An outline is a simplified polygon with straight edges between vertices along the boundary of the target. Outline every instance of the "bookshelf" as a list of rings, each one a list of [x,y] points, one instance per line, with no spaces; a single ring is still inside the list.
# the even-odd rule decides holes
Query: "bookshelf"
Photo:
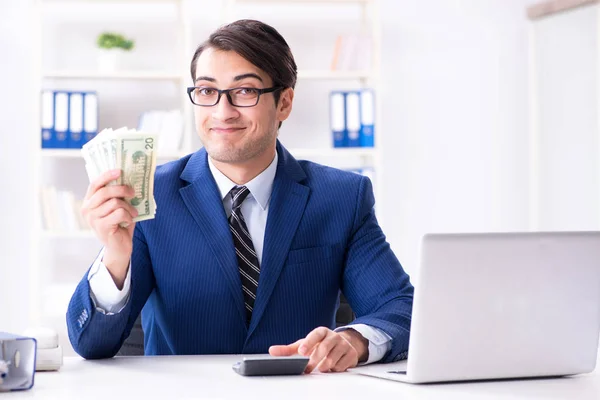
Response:
[[[366,80],[374,78],[374,74],[369,71],[341,71],[319,70],[298,70],[298,79],[325,80]]]
[[[223,21],[228,22],[244,18],[258,19],[275,26],[282,34],[292,49],[298,66],[298,81],[296,87],[297,99],[305,87],[327,87],[319,95],[328,96],[328,91],[338,89],[357,89],[369,87],[375,89],[375,148],[333,148],[331,140],[318,142],[316,147],[300,147],[294,142],[290,147],[285,141],[285,134],[279,136],[283,143],[296,158],[305,159],[346,169],[369,168],[373,171],[368,175],[373,181],[377,207],[378,221],[385,221],[385,205],[383,199],[384,166],[382,156],[382,150],[385,142],[382,133],[382,108],[379,99],[383,90],[380,77],[381,65],[381,20],[378,0],[224,0]],[[316,55],[329,57],[317,67],[310,61],[314,54],[297,54],[296,50],[306,46],[306,41],[315,40],[307,46],[319,46],[320,42],[334,42],[332,37],[317,37],[305,34],[309,23],[316,29],[330,24],[329,15],[335,15],[339,20],[345,19],[354,25],[352,29],[343,33],[358,33],[371,36],[370,68],[347,69],[335,70],[330,65],[333,49],[320,54],[315,48]],[[286,25],[300,24],[301,36],[298,41],[294,41],[293,30],[284,31]],[[328,121],[322,121],[316,134],[331,137]],[[291,119],[283,124],[282,132],[289,123],[300,123],[304,121],[291,121],[299,105],[296,99]],[[316,108],[320,105],[300,104],[301,107]],[[286,11],[292,17],[288,20],[284,18]],[[281,19],[277,13],[281,13]]]
[[[41,149],[41,155],[43,158],[66,159],[82,159],[81,150],[77,149]],[[176,159],[181,157],[189,153],[183,150],[178,152],[161,152],[157,153],[159,160],[167,161],[171,159]]]
[[[371,68],[351,70],[332,70],[329,66],[332,51],[327,50],[324,63],[305,63],[298,58],[298,87],[300,92],[316,88],[327,106],[329,90],[371,87],[379,94],[380,27],[377,0],[224,0],[217,2],[186,0],[36,0],[34,17],[38,22],[36,58],[39,91],[46,89],[99,90],[99,129],[126,125],[123,120],[136,121],[142,106],[119,110],[115,104],[137,103],[137,97],[130,94],[124,102],[118,95],[128,96],[128,91],[143,90],[147,93],[173,93],[169,105],[182,111],[184,122],[183,138],[179,149],[158,153],[159,164],[179,158],[197,150],[200,146],[193,124],[193,107],[186,94],[185,87],[189,85],[189,63],[195,47],[220,25],[234,18],[246,18],[244,7],[259,10],[275,7],[283,12],[290,7],[320,8],[318,7],[351,8],[359,29],[369,31],[373,39]],[[152,66],[153,70],[134,63],[112,72],[101,72],[91,63],[53,63],[51,57],[43,57],[51,43],[51,29],[61,30],[61,26],[45,27],[48,13],[61,14],[61,19],[76,19],[82,12],[86,15],[85,24],[74,24],[74,29],[81,29],[82,35],[91,35],[88,25],[99,26],[111,17],[111,13],[101,11],[111,7],[125,7],[118,15],[120,26],[144,26],[144,21],[134,15],[136,7],[156,6],[152,21],[159,23],[163,13],[177,44],[174,55],[167,57],[157,50],[161,57],[177,60],[171,65]],[[35,212],[31,249],[32,261],[30,272],[31,281],[30,324],[49,326],[58,330],[64,350],[69,348],[64,317],[69,298],[101,245],[90,229],[47,229],[43,222],[43,210],[41,205]],[[376,101],[376,148],[333,148],[326,107],[320,107],[320,118],[311,129],[311,139],[306,141],[301,138],[303,113],[312,113],[311,102],[295,104],[292,115],[297,114],[297,120],[284,122],[282,142],[295,157],[347,169],[372,168],[377,202],[377,212],[380,220],[384,211],[382,198],[383,166],[381,154],[382,144],[380,102]],[[37,139],[34,161],[33,193],[40,193],[46,185],[54,184],[60,189],[72,190],[82,199],[88,184],[80,149],[42,149],[39,129],[32,133]],[[217,20],[203,24],[193,23],[194,19],[205,18],[206,7],[212,7]],[[256,17],[279,28],[283,25],[269,19]],[[106,87],[110,88],[112,97],[101,92]],[[310,42],[298,41],[297,45],[311,46]],[[39,124],[39,104],[34,111]],[[307,19],[302,24],[321,24]],[[110,25],[111,29],[118,30],[118,25]],[[165,107],[165,102],[159,102],[158,107]],[[60,40],[55,40],[55,46],[62,44]],[[76,40],[75,45],[87,46]],[[136,45],[143,40],[136,37]],[[77,12],[68,10],[76,6]],[[236,16],[236,9],[243,14]],[[198,25],[203,25],[201,34]],[[74,47],[68,51],[79,51]]]
[[[92,230],[63,231],[52,230],[42,230],[41,234],[44,239],[71,239],[75,238],[96,239]]]
[[[36,97],[43,90],[84,90],[97,91],[99,100],[99,129],[124,126],[111,115],[103,115],[101,110],[124,94],[135,100],[135,91],[139,88],[147,93],[173,93],[167,101],[147,102],[117,113],[129,121],[128,126],[134,127],[141,111],[157,109],[177,109],[181,111],[184,125],[180,150],[159,153],[159,163],[179,158],[194,148],[193,110],[184,89],[189,83],[189,59],[192,49],[189,2],[185,0],[88,0],[84,1],[62,0],[35,0],[34,7],[36,45],[34,49],[35,69],[37,73]],[[31,248],[29,316],[30,326],[48,326],[58,331],[61,343],[66,354],[73,354],[68,339],[64,317],[70,296],[100,247],[99,242],[91,229],[49,228],[44,220],[43,189],[49,185],[61,190],[73,192],[79,200],[83,198],[88,182],[80,149],[42,148],[40,128],[32,134],[36,139],[32,185],[40,200],[36,209],[31,238]],[[171,62],[126,63],[109,72],[100,70],[96,64],[95,54],[96,36],[103,31],[151,32],[152,26],[141,16],[150,12],[150,22],[157,25],[174,43],[163,56]],[[153,41],[134,36],[136,47],[151,46]],[[36,104],[34,112],[40,127],[40,105]],[[82,52],[81,61],[69,53]],[[61,55],[66,61],[57,60]],[[49,53],[49,48],[58,54]]]
[[[255,3],[281,4],[289,3],[306,4],[316,3],[321,4],[327,3],[338,4],[345,4],[352,3],[363,4],[367,4],[372,2],[372,0],[235,0],[235,2],[240,3]]]
[[[43,77],[45,79],[75,79],[104,80],[124,79],[133,80],[145,80],[149,81],[156,80],[165,80],[180,81],[185,78],[180,74],[172,72],[159,72],[137,71],[122,71],[110,73],[99,72],[97,71],[73,70],[50,70],[44,72]]]
[[[319,149],[303,148],[287,148],[295,157],[307,158],[316,157],[361,157],[374,158],[378,156],[377,150],[373,148],[363,148],[358,147],[354,148],[323,148]],[[43,149],[40,156],[48,158],[81,159],[81,151],[78,149]],[[181,152],[168,152],[158,153],[158,157],[165,160],[172,159],[177,159],[190,153],[182,150]]]

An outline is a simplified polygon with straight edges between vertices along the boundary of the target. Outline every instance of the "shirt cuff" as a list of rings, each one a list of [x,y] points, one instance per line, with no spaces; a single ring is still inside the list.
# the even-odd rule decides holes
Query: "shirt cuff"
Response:
[[[107,315],[112,315],[121,312],[129,300],[131,279],[130,273],[131,269],[131,262],[127,272],[122,290],[118,289],[111,275],[102,261],[104,253],[103,248],[91,268],[88,274],[88,280],[90,287],[90,296],[97,311]]]
[[[342,331],[348,329],[353,329],[362,335],[369,342],[368,349],[368,359],[363,363],[358,364],[360,365],[364,365],[380,361],[390,350],[392,346],[392,339],[388,334],[377,328],[363,324],[353,324],[335,329],[336,332]]]

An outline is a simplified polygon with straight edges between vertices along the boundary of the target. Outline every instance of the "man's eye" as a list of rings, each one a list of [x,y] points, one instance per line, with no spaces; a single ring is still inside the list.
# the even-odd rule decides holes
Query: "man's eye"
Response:
[[[238,89],[238,94],[246,96],[254,96],[258,93],[256,89],[252,88],[242,88]]]
[[[197,91],[198,94],[202,96],[211,96],[215,94],[217,92],[213,89],[209,88],[199,88]]]

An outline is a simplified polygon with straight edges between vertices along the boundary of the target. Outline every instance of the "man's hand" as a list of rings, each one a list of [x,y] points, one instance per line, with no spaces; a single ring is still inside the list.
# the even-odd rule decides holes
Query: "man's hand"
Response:
[[[268,349],[271,356],[283,356],[302,355],[311,357],[304,373],[310,373],[316,368],[321,372],[341,372],[356,366],[360,362],[368,360],[368,341],[359,333],[351,328],[340,332],[335,332],[325,327],[318,327],[308,334],[306,338],[297,341],[288,345],[282,345],[272,346]]]
[[[137,210],[124,199],[134,195],[134,190],[127,186],[109,186],[110,182],[118,178],[121,174],[121,170],[111,170],[104,173],[90,184],[84,200],[81,212],[85,219],[105,248],[103,261],[118,288],[122,290],[128,270],[133,247],[133,237],[135,225],[132,219],[138,215]]]

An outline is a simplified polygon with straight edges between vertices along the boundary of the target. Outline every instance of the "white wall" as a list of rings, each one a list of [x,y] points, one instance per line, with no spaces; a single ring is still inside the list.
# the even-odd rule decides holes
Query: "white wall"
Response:
[[[384,80],[389,84],[382,96],[384,103],[386,207],[388,215],[396,210],[393,220],[385,221],[385,228],[394,249],[407,270],[411,272],[417,267],[419,241],[423,234],[429,232],[507,231],[527,229],[528,185],[527,40],[526,0],[403,1],[385,0],[382,5],[384,52]]]
[[[32,137],[28,134],[34,130],[35,121],[32,117],[31,104],[39,99],[33,95],[33,63],[30,46],[31,40],[29,16],[28,12],[32,1],[0,2],[0,63],[0,317],[0,330],[20,331],[25,327],[28,308],[27,283],[29,263],[28,249],[33,201],[32,185],[28,179],[32,172],[31,159]]]
[[[600,150],[598,138],[598,88],[598,56],[598,5],[590,5],[538,20],[534,23],[535,47],[535,82],[537,105],[537,147],[538,171],[536,203],[533,218],[539,230],[596,230],[600,228]]]
[[[446,231],[522,230],[527,228],[527,36],[524,0],[451,1],[447,0],[382,0],[383,36],[383,78],[389,87],[378,97],[383,104],[386,141],[385,154],[386,180],[385,202],[388,219],[382,221],[388,238],[408,271],[412,272],[417,265],[419,237],[425,232]],[[0,169],[2,188],[10,188],[0,196],[3,230],[0,248],[3,256],[0,265],[0,329],[19,330],[24,324],[25,305],[16,301],[26,284],[29,214],[23,200],[30,203],[34,200],[32,188],[26,184],[31,170],[27,152],[13,149],[30,149],[30,137],[13,132],[33,132],[29,105],[34,99],[27,93],[28,81],[32,75],[27,40],[15,39],[24,33],[27,39],[27,6],[31,1],[12,1],[8,7],[3,1],[0,7],[0,52],[10,55],[9,62],[0,62],[0,128]]]

